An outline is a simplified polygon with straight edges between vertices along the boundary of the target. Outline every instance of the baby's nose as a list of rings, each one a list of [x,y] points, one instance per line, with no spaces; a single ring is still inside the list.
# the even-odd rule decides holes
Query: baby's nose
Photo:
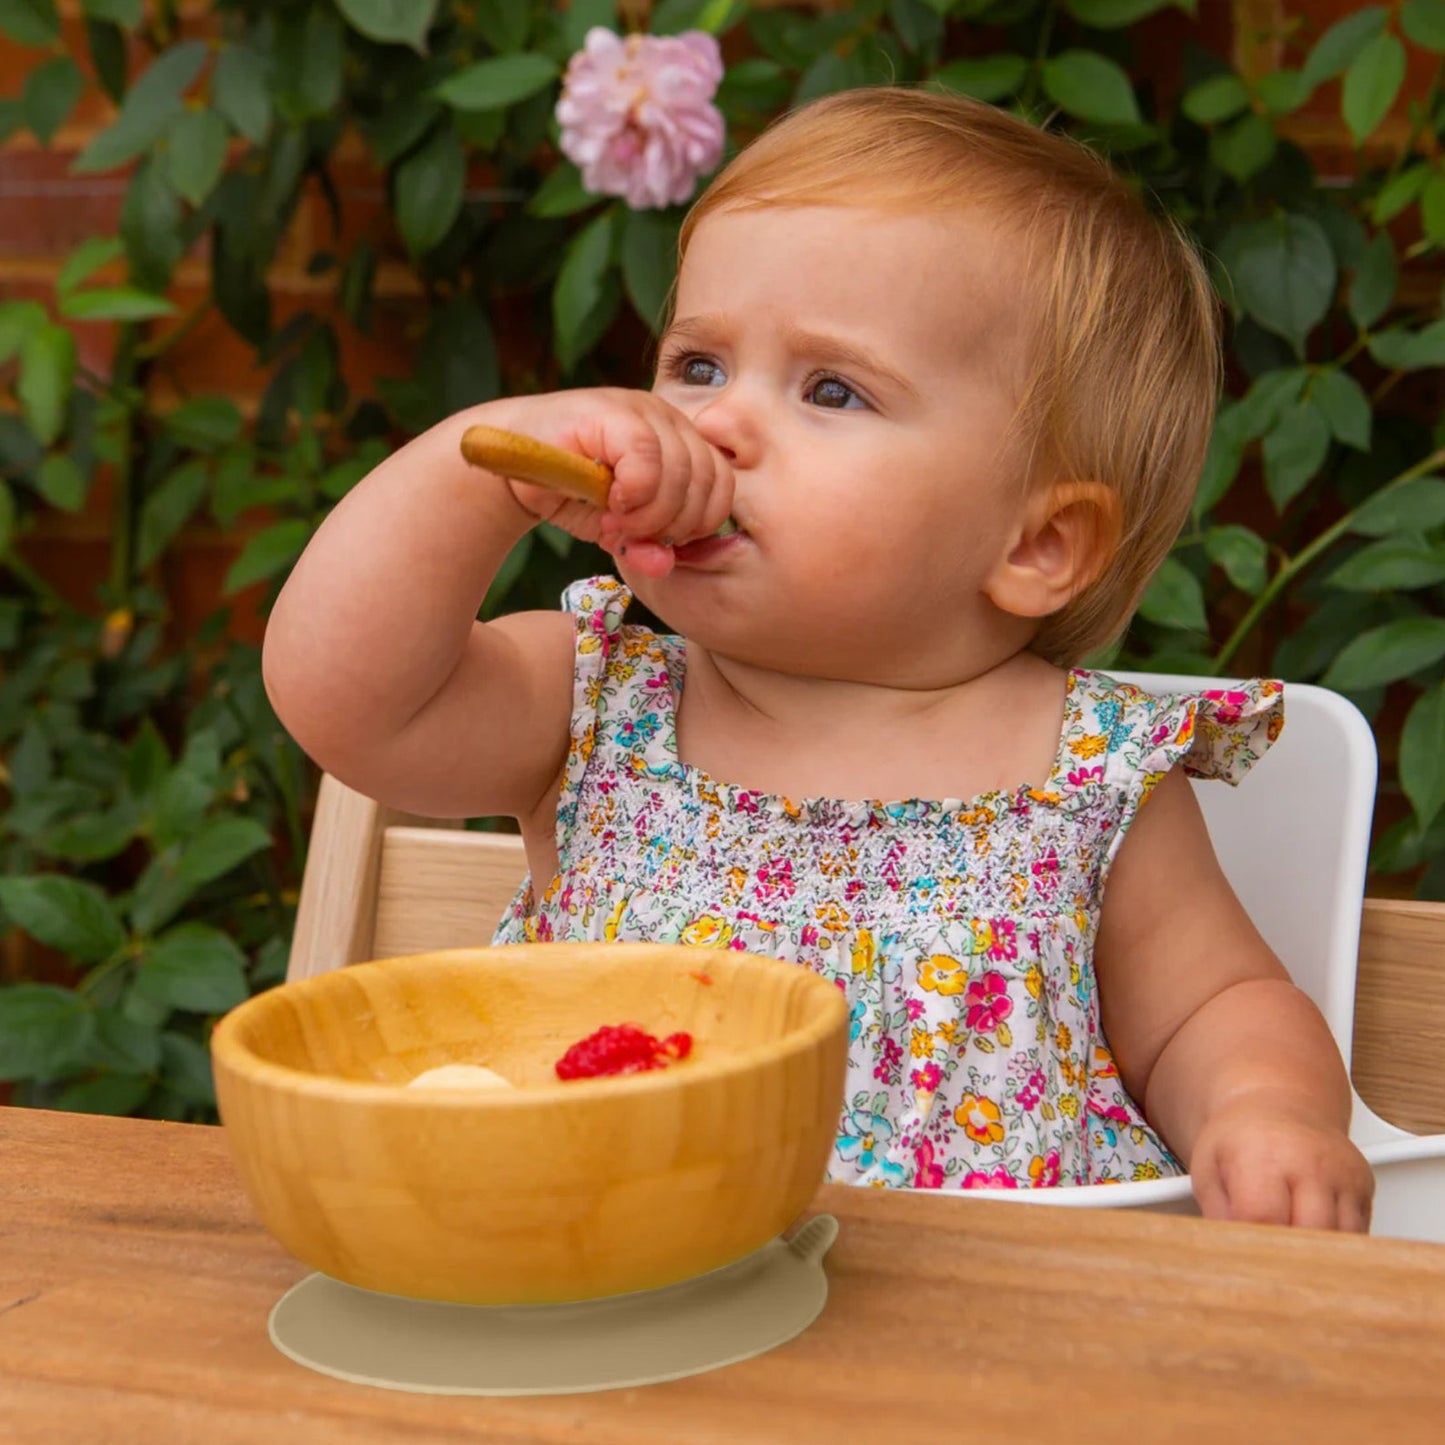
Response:
[[[755,414],[740,398],[728,396],[709,403],[693,416],[693,422],[700,435],[736,467],[744,467],[754,464],[761,447],[761,427]]]

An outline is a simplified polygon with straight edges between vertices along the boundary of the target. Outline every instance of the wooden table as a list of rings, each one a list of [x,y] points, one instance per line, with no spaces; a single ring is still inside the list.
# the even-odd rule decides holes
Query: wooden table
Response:
[[[270,1307],[306,1271],[263,1232],[238,1184],[221,1129],[0,1108],[0,1439],[7,1445],[187,1445],[465,1441],[591,1445],[744,1445],[748,1442],[1042,1442],[1129,1439],[1259,1445],[1272,1441],[1435,1442],[1445,1436],[1445,1247],[1131,1213],[1055,1209],[825,1185],[815,1203],[839,1217],[842,1231],[826,1262],[832,1290],[823,1317],[800,1337],[768,1355],[701,1376],[643,1389],[539,1398],[432,1398],[344,1384],[293,1364],[270,1345],[265,1328]]]

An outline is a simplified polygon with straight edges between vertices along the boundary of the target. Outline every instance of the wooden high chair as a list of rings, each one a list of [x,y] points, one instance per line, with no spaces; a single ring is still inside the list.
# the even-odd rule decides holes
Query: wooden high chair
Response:
[[[1374,741],[1364,721],[1347,701],[1318,687],[1289,686],[1286,731],[1244,787],[1202,783],[1198,793],[1225,872],[1258,925],[1298,983],[1321,1008],[1350,1067],[1357,1096],[1352,1136],[1370,1158],[1381,1184],[1375,1214],[1378,1232],[1445,1240],[1445,904],[1377,899],[1360,899],[1375,784]],[[527,870],[520,839],[397,815],[326,776],[320,791],[287,978],[292,981],[360,961],[487,944]],[[1039,1192],[1058,1203],[1192,1210],[1188,1180],[1177,1179]],[[1152,688],[1220,686],[1216,679],[1122,675]]]

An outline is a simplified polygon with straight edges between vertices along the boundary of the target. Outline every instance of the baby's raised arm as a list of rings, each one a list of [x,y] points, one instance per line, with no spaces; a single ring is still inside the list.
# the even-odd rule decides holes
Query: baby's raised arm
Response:
[[[1348,1138],[1352,1097],[1347,1073],[1325,1021],[1311,1000],[1295,987],[1244,911],[1215,858],[1201,812],[1183,773],[1177,767],[1156,786],[1124,839],[1108,879],[1095,958],[1104,1030],[1127,1089],[1191,1172],[1198,1203],[1206,1216],[1356,1230],[1367,1228],[1373,1187],[1370,1168]]]
[[[263,679],[281,722],[318,764],[355,789],[398,808],[431,816],[508,815],[526,819],[550,798],[566,758],[572,698],[573,624],[560,612],[518,613],[480,624],[475,616],[508,550],[542,517],[608,547],[654,535],[685,541],[719,526],[731,503],[731,477],[678,411],[646,393],[599,389],[491,402],[444,420],[379,465],[335,507],[308,546],[273,607],[263,649]],[[479,471],[461,457],[460,436],[474,423],[520,432],[606,462],[616,473],[608,512]]]

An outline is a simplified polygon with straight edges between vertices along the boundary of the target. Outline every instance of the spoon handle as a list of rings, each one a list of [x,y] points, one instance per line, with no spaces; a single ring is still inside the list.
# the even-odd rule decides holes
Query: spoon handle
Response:
[[[607,466],[527,436],[484,425],[473,425],[462,434],[461,453],[469,463],[510,478],[544,487],[604,509],[614,474]]]

